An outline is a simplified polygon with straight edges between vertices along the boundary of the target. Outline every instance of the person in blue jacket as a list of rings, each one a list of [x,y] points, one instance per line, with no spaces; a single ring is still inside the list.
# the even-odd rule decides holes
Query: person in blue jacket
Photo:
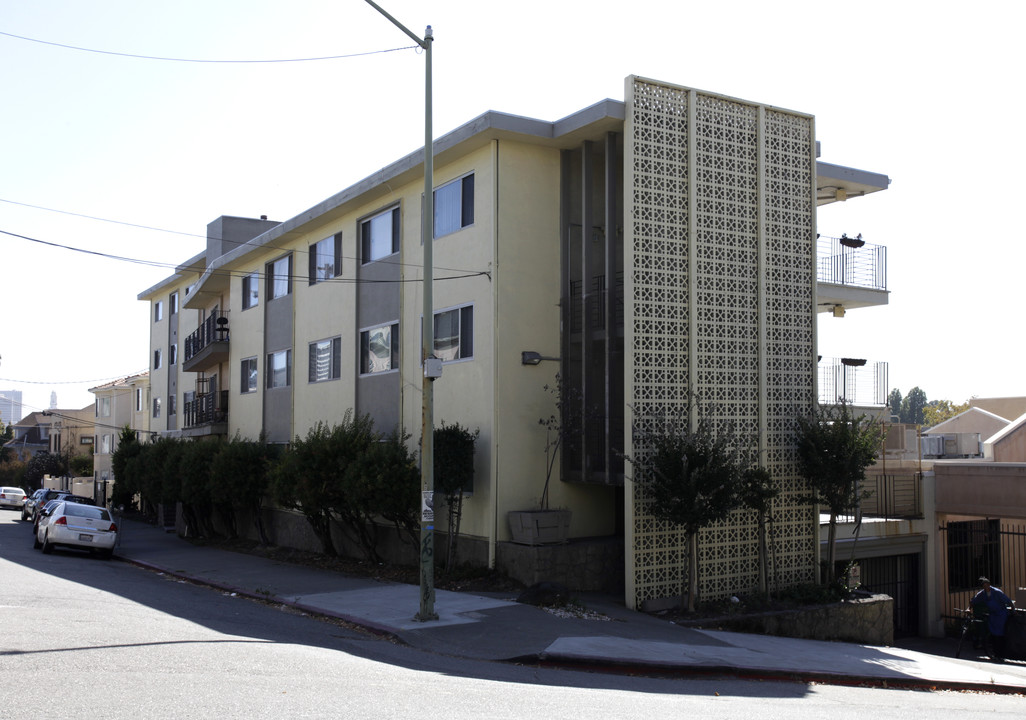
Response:
[[[992,586],[988,578],[980,577],[978,581],[982,589],[973,597],[970,603],[974,608],[981,606],[986,608],[988,615],[988,630],[993,640],[995,657],[999,660],[1004,656],[1004,639],[1005,627],[1009,612],[1013,605],[1011,599],[999,588]]]

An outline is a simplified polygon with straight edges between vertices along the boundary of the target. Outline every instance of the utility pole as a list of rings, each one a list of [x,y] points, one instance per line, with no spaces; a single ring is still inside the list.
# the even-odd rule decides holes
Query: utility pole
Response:
[[[434,356],[433,305],[433,145],[432,114],[432,55],[433,35],[431,25],[427,26],[423,39],[418,37],[372,0],[365,1],[424,49],[426,66],[425,100],[424,189],[422,222],[423,270],[422,389],[421,480],[422,484],[420,555],[420,608],[414,619],[421,621],[437,620],[438,616],[434,609],[435,592],[434,583],[434,508],[433,437],[433,383],[441,374],[441,362]]]

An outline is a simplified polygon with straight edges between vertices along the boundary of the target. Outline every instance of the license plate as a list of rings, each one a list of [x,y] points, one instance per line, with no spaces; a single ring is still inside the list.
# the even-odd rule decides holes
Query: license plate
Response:
[[[79,536],[79,540],[85,542],[91,542],[93,538],[94,537],[88,534],[80,534]]]

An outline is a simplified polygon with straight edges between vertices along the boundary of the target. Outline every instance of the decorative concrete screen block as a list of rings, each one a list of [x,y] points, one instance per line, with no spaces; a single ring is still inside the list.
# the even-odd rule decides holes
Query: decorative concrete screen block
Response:
[[[817,529],[810,505],[799,502],[801,491],[792,439],[796,416],[809,412],[814,399],[815,163],[813,117],[630,76],[627,80],[625,135],[625,236],[626,388],[636,430],[627,436],[628,455],[642,459],[648,450],[639,441],[660,417],[686,406],[690,389],[715,422],[758,445],[761,459],[783,490],[774,507],[775,582],[785,585],[814,580]],[[684,536],[649,514],[644,487],[628,478],[627,559],[628,603],[679,595],[688,573]],[[725,521],[702,532],[699,539],[700,596],[709,599],[752,590],[758,582],[755,514],[738,510]]]

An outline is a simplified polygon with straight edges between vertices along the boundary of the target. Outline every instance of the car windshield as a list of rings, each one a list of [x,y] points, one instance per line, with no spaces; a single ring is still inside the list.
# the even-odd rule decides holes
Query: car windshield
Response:
[[[82,517],[105,521],[110,521],[110,516],[106,509],[92,506],[68,503],[64,507],[64,515],[69,516]]]

